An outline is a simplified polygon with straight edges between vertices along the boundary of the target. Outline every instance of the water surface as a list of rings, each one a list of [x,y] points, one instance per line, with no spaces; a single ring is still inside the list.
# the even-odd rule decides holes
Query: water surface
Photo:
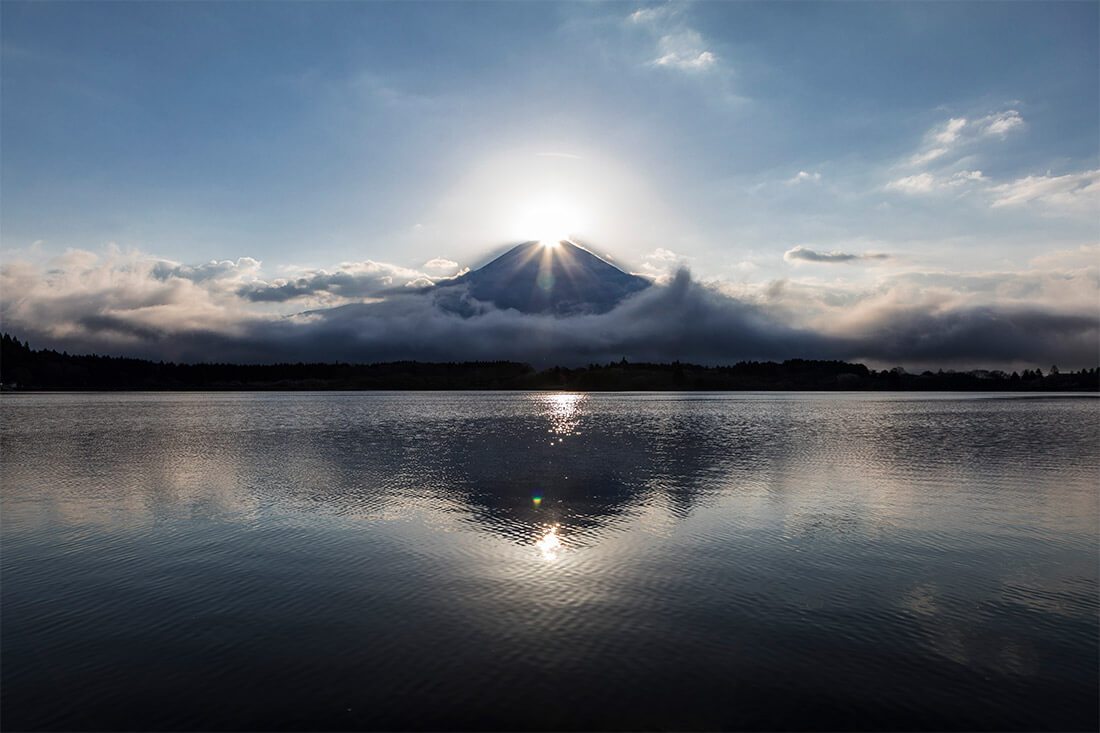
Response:
[[[6,394],[0,399],[3,725],[8,729],[986,729],[1090,729],[1098,727],[1098,480],[1100,476],[1100,400],[1067,396],[764,394],[302,393],[128,394]]]

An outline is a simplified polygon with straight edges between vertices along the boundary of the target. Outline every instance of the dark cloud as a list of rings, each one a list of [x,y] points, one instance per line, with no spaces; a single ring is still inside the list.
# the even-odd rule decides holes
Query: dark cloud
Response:
[[[1035,308],[978,306],[936,313],[914,308],[890,310],[878,314],[878,320],[868,332],[851,341],[852,352],[866,359],[902,363],[928,364],[971,363],[998,364],[1024,362],[1039,364],[1048,362],[1095,366],[1100,358],[1100,318],[1079,314],[1066,314]]]
[[[150,326],[146,326],[120,317],[108,315],[90,315],[78,319],[77,324],[87,333],[105,337],[118,336],[130,339],[135,339],[151,345],[160,345],[169,334],[162,329]]]
[[[829,340],[776,323],[755,306],[731,299],[692,280],[686,271],[681,271],[668,286],[651,288],[634,295],[607,313],[559,317],[500,309],[476,300],[458,286],[423,295],[396,296],[376,304],[356,304],[311,313],[308,327],[298,331],[301,345],[335,356],[334,347],[359,359],[380,360],[409,358],[439,360],[464,359],[512,359],[544,365],[616,360],[624,356],[632,360],[671,360],[676,358],[712,362],[743,358],[784,358],[796,353],[809,356],[824,356],[836,353]],[[467,307],[455,308],[456,299]]]
[[[820,252],[801,246],[797,246],[783,254],[786,261],[803,261],[833,264],[863,261],[883,261],[891,259],[891,255],[883,254],[853,254],[836,251],[827,253]]]

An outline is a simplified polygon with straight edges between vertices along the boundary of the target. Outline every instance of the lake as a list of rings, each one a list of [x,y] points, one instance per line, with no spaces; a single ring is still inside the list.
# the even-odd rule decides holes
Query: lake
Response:
[[[722,393],[661,394],[441,393],[138,393],[4,394],[1,399],[2,722],[6,729],[986,729],[1098,729],[1100,399],[1067,395]]]

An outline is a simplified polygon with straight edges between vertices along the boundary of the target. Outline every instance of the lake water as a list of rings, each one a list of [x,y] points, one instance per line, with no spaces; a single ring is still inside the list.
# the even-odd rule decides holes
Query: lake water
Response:
[[[827,394],[298,393],[126,394],[4,394],[1,400],[2,725],[15,729],[1085,729],[1098,727],[1098,618],[1100,399],[1078,396]]]

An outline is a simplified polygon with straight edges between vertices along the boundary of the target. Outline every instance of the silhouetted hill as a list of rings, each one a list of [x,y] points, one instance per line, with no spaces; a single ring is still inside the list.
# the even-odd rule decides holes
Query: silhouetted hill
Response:
[[[1100,391],[1100,368],[1044,375],[1038,369],[1010,375],[986,371],[909,374],[897,369],[877,372],[861,364],[795,359],[780,363],[744,361],[729,366],[707,367],[682,363],[660,364],[618,362],[575,369],[556,367],[537,373],[530,365],[507,361],[448,363],[395,362],[374,364],[312,363],[257,365],[215,363],[180,364],[96,355],[71,355],[50,350],[36,350],[5,333],[0,339],[0,379],[5,389],[38,390],[523,390],[559,389],[584,391],[811,390],[840,391],[855,390]]]

